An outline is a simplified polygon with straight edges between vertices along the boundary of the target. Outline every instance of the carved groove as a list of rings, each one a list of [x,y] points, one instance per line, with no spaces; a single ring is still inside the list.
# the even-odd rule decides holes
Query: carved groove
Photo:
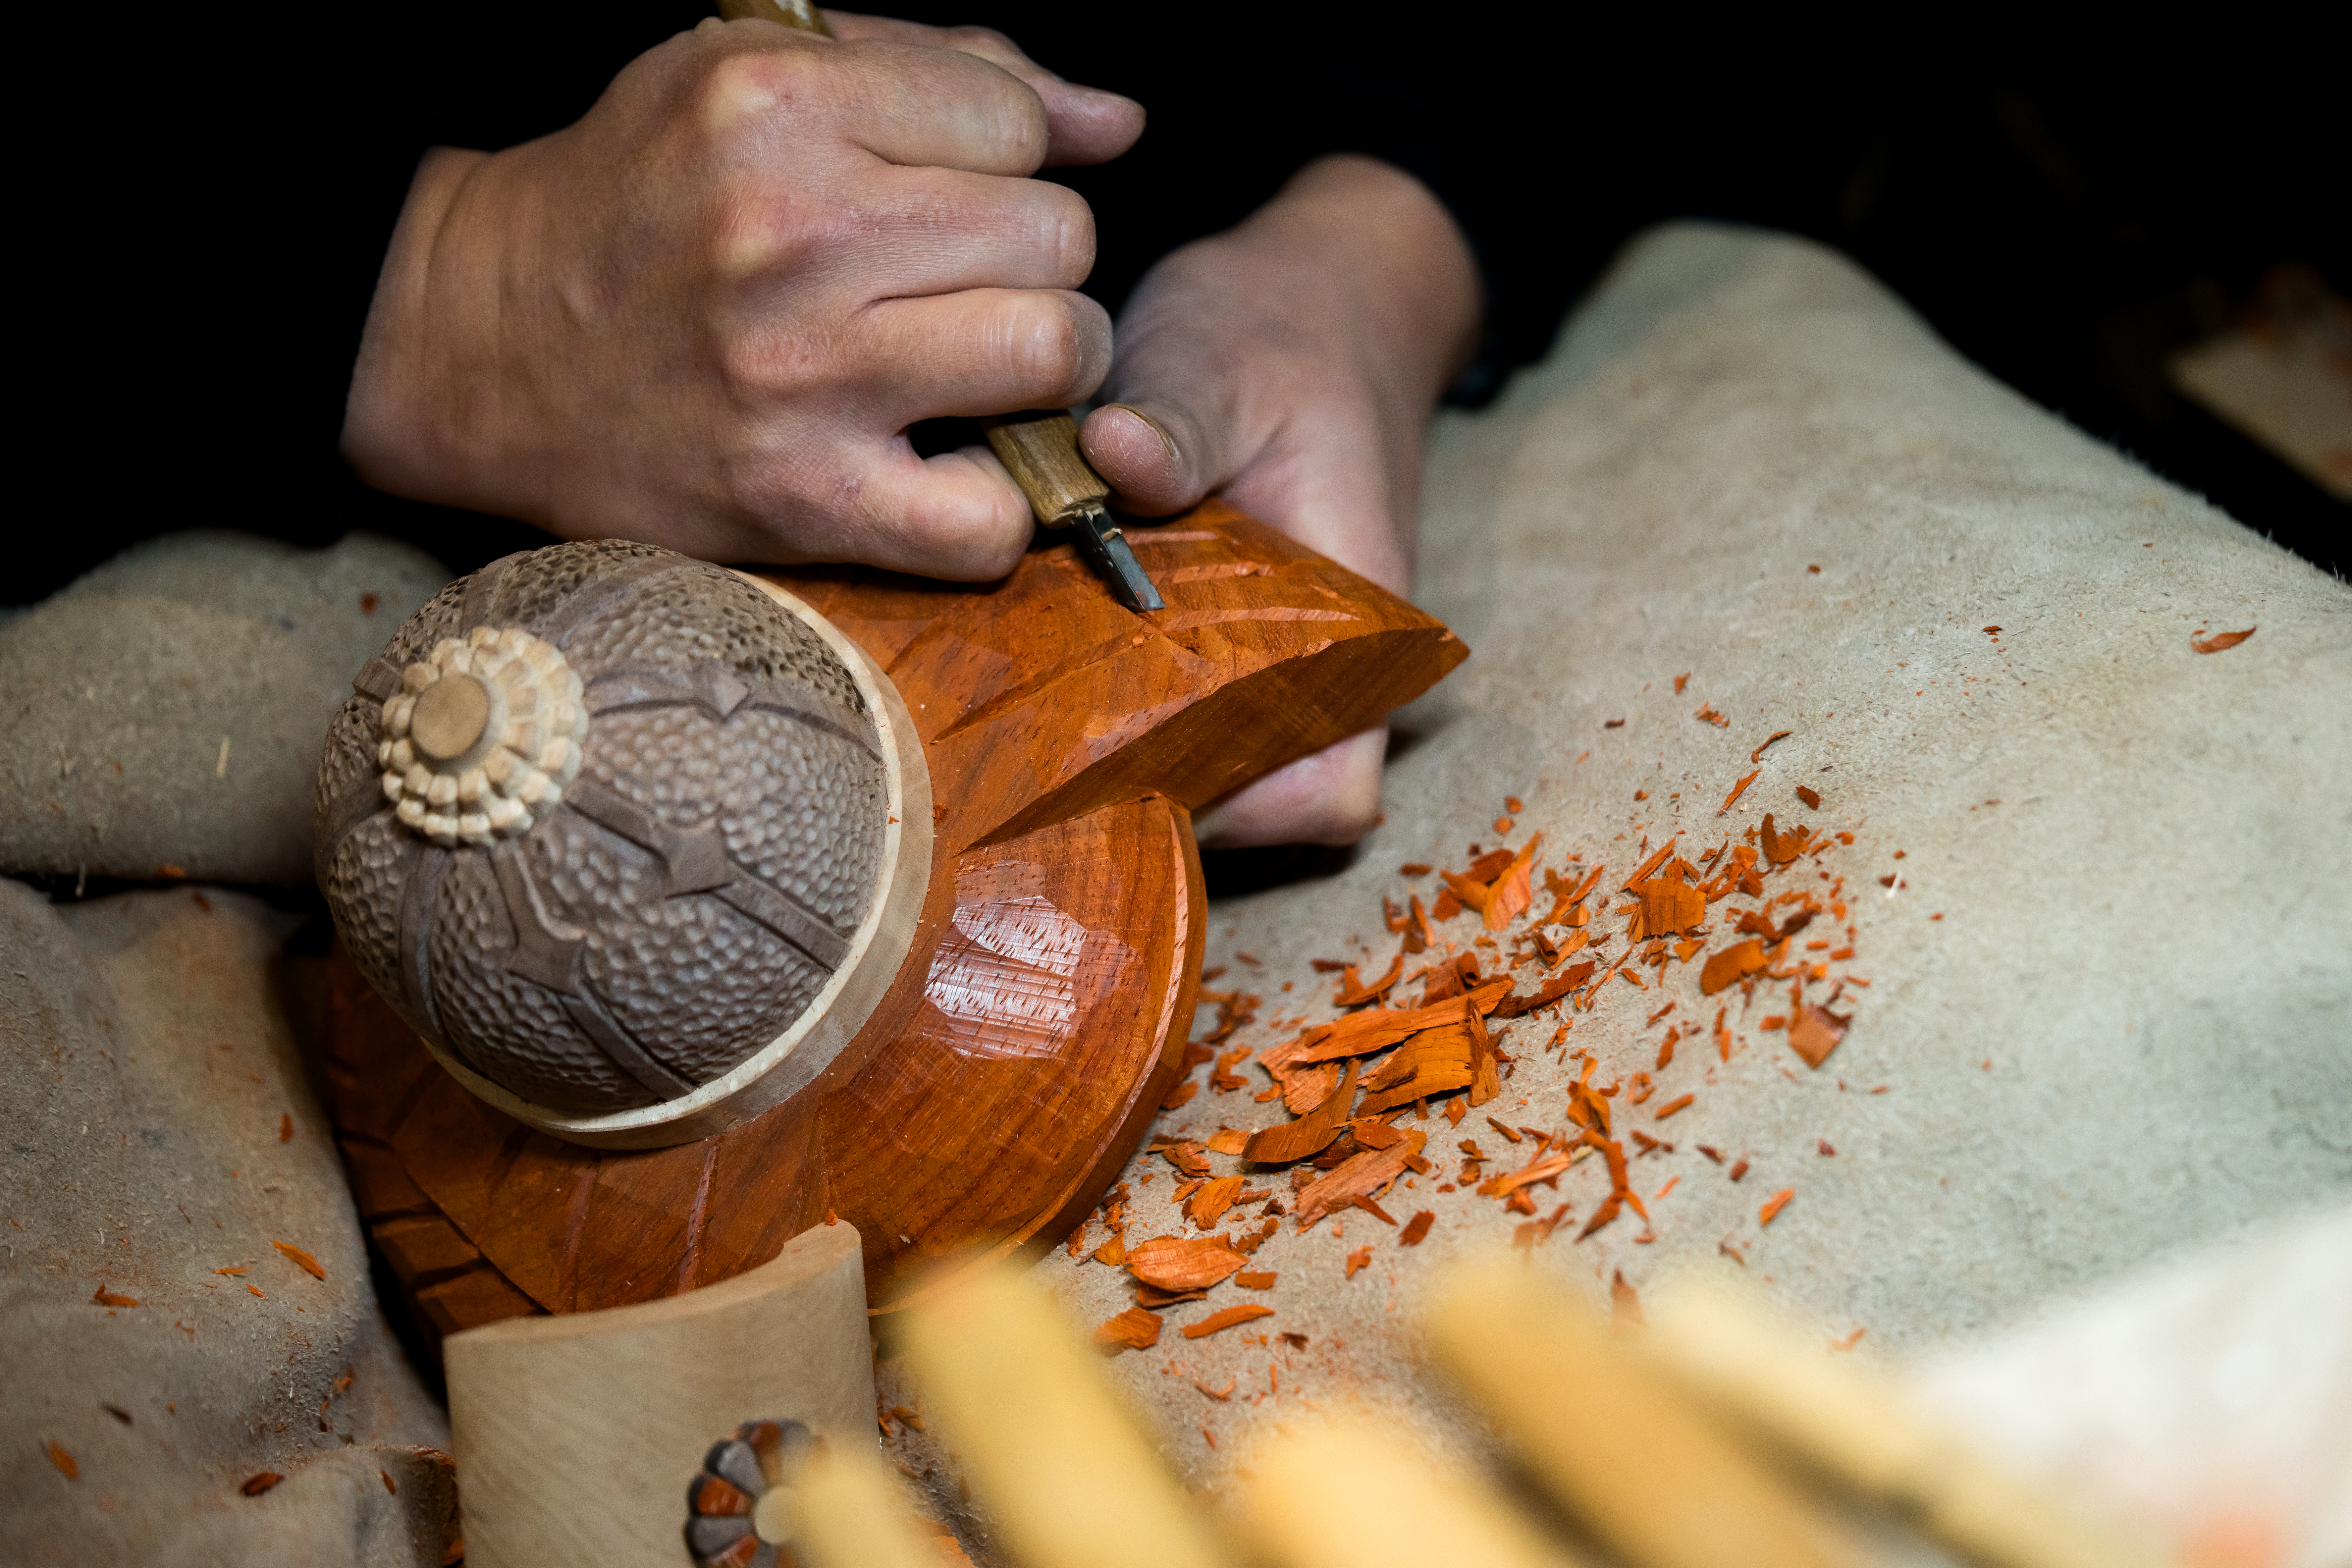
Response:
[[[576,1026],[625,1071],[658,1098],[668,1100],[691,1092],[695,1085],[657,1060],[640,1045],[588,985],[583,983],[575,993],[565,995],[562,1005]]]

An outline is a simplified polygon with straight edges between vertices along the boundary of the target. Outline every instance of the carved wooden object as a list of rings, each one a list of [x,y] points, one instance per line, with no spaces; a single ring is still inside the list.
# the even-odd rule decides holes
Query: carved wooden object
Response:
[[[953,586],[854,568],[767,573],[825,617],[887,672],[920,738],[933,790],[931,879],[908,955],[864,1026],[816,1081],[759,1118],[692,1144],[625,1152],[580,1147],[523,1126],[460,1087],[344,961],[332,993],[329,1097],[370,1232],[434,1336],[524,1313],[576,1311],[658,1299],[730,1278],[770,1260],[787,1239],[835,1212],[861,1232],[870,1299],[884,1311],[911,1300],[931,1259],[985,1260],[1049,1246],[1086,1214],[1172,1082],[1189,1029],[1202,942],[1203,899],[1190,813],[1275,768],[1370,727],[1439,679],[1467,650],[1436,621],[1218,501],[1131,539],[1167,596],[1166,608],[1140,616],[1119,607],[1067,542],[1036,549],[1000,584]]]

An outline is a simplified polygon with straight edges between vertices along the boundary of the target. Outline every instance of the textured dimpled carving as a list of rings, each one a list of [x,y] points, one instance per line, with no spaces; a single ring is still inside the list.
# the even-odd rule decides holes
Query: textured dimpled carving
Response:
[[[882,738],[856,679],[824,637],[751,584],[723,570],[643,545],[601,540],[510,556],[447,588],[399,630],[330,727],[319,780],[319,875],[344,941],[367,978],[419,1033],[480,1077],[538,1107],[587,1117],[674,1100],[728,1073],[791,1028],[845,962],[883,875],[890,817]]]

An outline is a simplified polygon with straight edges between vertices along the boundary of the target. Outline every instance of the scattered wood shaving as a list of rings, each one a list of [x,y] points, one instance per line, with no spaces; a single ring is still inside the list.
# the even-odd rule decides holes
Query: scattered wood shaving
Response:
[[[1791,1026],[1789,1035],[1789,1044],[1811,1068],[1818,1069],[1840,1043],[1851,1026],[1852,1016],[1840,1016],[1819,1005],[1807,1005]]]
[[[1369,1245],[1355,1249],[1347,1255],[1345,1262],[1345,1279],[1351,1279],[1358,1271],[1370,1265],[1372,1250]]]
[[[1771,1195],[1761,1206],[1759,1212],[1760,1224],[1769,1226],[1794,1196],[1792,1188],[1785,1188]]]
[[[1145,1350],[1155,1346],[1160,1336],[1162,1321],[1154,1312],[1137,1307],[1124,1310],[1097,1327],[1092,1335],[1092,1342],[1106,1353],[1114,1355],[1128,1350]]]
[[[1360,1063],[1351,1059],[1347,1065],[1342,1083],[1308,1114],[1295,1121],[1255,1132],[1244,1147],[1244,1159],[1259,1163],[1287,1163],[1314,1155],[1338,1137],[1354,1098]]]
[[[2209,638],[2200,639],[2191,636],[2190,646],[2197,654],[2213,654],[2238,646],[2254,634],[2258,627],[2251,626],[2242,631],[2218,634]]]
[[[326,1279],[326,1271],[312,1255],[304,1249],[285,1242],[273,1240],[271,1244],[273,1247],[315,1279],[322,1280]]]
[[[1125,1264],[1128,1272],[1142,1283],[1162,1290],[1176,1291],[1202,1289],[1221,1282],[1241,1268],[1245,1258],[1221,1237],[1192,1238],[1165,1236],[1151,1238],[1128,1250]]]
[[[1750,938],[1710,955],[1702,968],[1701,987],[1703,994],[1712,995],[1766,967],[1767,961],[1761,942]]]
[[[1185,1210],[1196,1227],[1205,1230],[1214,1226],[1237,1200],[1244,1184],[1244,1178],[1238,1175],[1229,1175],[1206,1182],[1192,1196]]]
[[[1243,1303],[1221,1309],[1195,1322],[1185,1326],[1182,1331],[1184,1337],[1191,1339],[1202,1338],[1244,1322],[1273,1314],[1275,1309],[1257,1303]]]
[[[1426,1136],[1416,1131],[1407,1131],[1400,1142],[1387,1148],[1370,1150],[1353,1156],[1299,1192],[1296,1213],[1297,1229],[1303,1234],[1328,1215],[1349,1205],[1358,1194],[1371,1194],[1403,1174],[1408,1158],[1419,1153]]]

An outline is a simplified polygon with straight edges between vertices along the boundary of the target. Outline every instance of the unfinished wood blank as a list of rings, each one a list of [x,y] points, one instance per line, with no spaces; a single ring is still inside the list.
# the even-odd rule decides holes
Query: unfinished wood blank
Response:
[[[454,1335],[444,1345],[467,1562],[478,1568],[599,1568],[685,1562],[681,1541],[688,1488],[710,1447],[749,1419],[800,1420],[834,1445],[871,1444],[875,1402],[859,1247],[853,1226],[821,1225],[792,1239],[772,1261],[722,1283],[668,1300],[588,1313],[515,1319]]]

